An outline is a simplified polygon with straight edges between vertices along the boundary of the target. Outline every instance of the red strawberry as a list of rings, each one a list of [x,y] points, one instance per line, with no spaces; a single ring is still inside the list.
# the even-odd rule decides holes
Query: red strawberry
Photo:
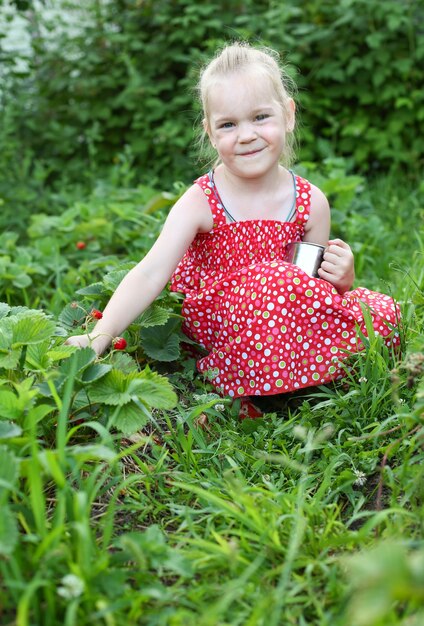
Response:
[[[86,243],[83,241],[79,241],[75,243],[77,250],[84,250],[82,249],[86,248]]]
[[[125,350],[127,343],[125,339],[121,337],[117,337],[115,338],[114,338],[112,343],[114,348],[118,350]]]
[[[90,312],[91,317],[92,317],[98,320],[102,319],[103,315],[103,314],[100,310],[96,309],[92,309],[91,314]]]

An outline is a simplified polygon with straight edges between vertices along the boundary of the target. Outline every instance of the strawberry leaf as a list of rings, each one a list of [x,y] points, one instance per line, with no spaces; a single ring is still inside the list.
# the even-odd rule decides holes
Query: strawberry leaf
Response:
[[[91,401],[114,406],[123,406],[131,401],[134,390],[129,387],[137,374],[133,373],[128,375],[121,371],[115,369],[111,371],[90,389],[89,393]]]
[[[112,366],[108,364],[95,363],[86,368],[81,378],[81,380],[85,383],[93,382],[101,378],[107,374],[112,368]]]
[[[118,370],[113,370],[107,374],[90,389],[89,393],[91,401],[113,406],[123,406],[137,400],[146,406],[164,409],[169,409],[175,406],[177,398],[168,380],[164,377],[152,372],[148,369],[140,373],[132,372],[128,374]]]
[[[0,319],[4,317],[8,314],[10,310],[10,306],[7,304],[3,302],[0,302]]]
[[[5,418],[11,419],[13,420],[19,418],[22,413],[22,408],[18,398],[12,391],[5,389],[0,391],[0,417]]]
[[[170,317],[171,313],[162,307],[154,303],[146,309],[140,317],[135,321],[138,323],[144,328],[155,326],[159,326],[166,323]]]
[[[116,428],[125,434],[133,434],[142,428],[148,422],[149,414],[145,409],[144,411],[134,402],[129,402],[120,408],[117,416],[116,416],[114,424]]]
[[[64,326],[68,330],[79,327],[84,322],[86,317],[86,313],[82,306],[77,303],[73,304],[67,304],[61,312],[58,319],[60,324]]]
[[[38,344],[52,337],[55,330],[55,322],[47,318],[43,312],[29,310],[10,318],[4,320],[5,325],[8,321],[12,332],[12,347],[16,348],[23,345]]]
[[[170,318],[164,325],[151,328],[142,328],[140,334],[142,347],[147,356],[155,360],[166,362],[177,360],[180,356],[180,347],[181,337],[177,330],[181,321],[177,318]]]

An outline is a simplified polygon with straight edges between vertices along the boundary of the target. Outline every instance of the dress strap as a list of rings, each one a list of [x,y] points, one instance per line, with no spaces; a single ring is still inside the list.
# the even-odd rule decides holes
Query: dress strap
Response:
[[[210,172],[193,181],[201,187],[207,198],[213,218],[213,228],[226,224],[225,209],[217,191],[213,180],[213,176]]]
[[[293,200],[292,205],[285,220],[283,221],[288,222],[292,221],[292,220],[296,211],[297,189],[296,177],[293,171],[289,170],[290,173],[292,177],[293,187]]]
[[[311,195],[311,184],[305,179],[295,174],[290,170],[292,176],[294,189],[293,202],[285,221],[286,222],[294,222],[303,225],[308,221],[310,213]],[[237,222],[222,202],[214,181],[213,170],[195,180],[195,182],[201,187],[205,194],[209,204],[213,218],[213,228],[224,225],[228,222]]]
[[[295,216],[294,222],[303,225],[308,221],[310,215],[311,201],[311,186],[310,182],[303,178],[296,175],[295,178],[296,189]]]
[[[212,184],[212,188],[218,207],[223,209],[225,215],[230,222],[236,222],[236,219],[232,216],[230,212],[225,206],[220,197],[214,181],[213,170],[209,170],[208,175],[209,179]],[[286,219],[281,221],[290,222],[293,218],[296,211],[297,190],[296,177],[293,171],[289,170],[292,177],[293,187],[293,200]]]

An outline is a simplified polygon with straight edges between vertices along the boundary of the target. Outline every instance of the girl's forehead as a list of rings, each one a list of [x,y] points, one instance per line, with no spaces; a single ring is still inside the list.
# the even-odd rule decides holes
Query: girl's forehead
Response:
[[[208,97],[208,101],[211,111],[218,108],[228,105],[238,106],[241,104],[275,104],[277,99],[274,87],[269,77],[260,72],[248,69],[243,71],[235,72],[218,78],[210,85]]]
[[[253,67],[229,73],[216,78],[215,85],[224,90],[236,91],[241,91],[253,95],[257,93],[264,93],[269,94],[274,92],[274,88],[270,77],[258,68]]]

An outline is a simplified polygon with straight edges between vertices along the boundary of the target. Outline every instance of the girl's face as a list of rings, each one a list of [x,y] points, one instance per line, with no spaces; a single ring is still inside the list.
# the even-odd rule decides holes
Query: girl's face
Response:
[[[285,145],[286,132],[292,132],[294,125],[294,102],[289,100],[289,113],[285,116],[281,105],[277,100],[270,80],[260,72],[250,70],[239,72],[219,80],[209,92],[209,118],[205,122],[205,129],[224,166],[235,175],[244,178],[256,178],[264,175],[277,168]]]

